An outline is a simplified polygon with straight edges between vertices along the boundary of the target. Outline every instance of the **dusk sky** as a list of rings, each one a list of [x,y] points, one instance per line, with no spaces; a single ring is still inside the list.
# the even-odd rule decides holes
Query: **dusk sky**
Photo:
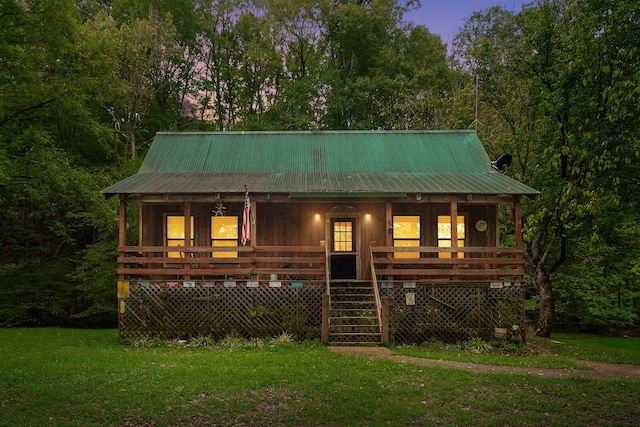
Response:
[[[421,0],[422,5],[421,9],[415,12],[405,15],[405,19],[411,23],[424,25],[432,33],[440,35],[444,43],[450,43],[461,27],[464,21],[471,13],[491,7],[495,5],[500,5],[509,10],[519,11],[522,4],[531,3],[533,0]]]

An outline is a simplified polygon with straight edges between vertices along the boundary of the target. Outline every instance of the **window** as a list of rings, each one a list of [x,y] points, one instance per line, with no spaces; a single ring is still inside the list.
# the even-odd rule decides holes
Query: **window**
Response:
[[[354,221],[350,219],[343,220],[333,220],[333,252],[354,252],[353,235]]]
[[[398,247],[420,247],[420,216],[393,216],[393,246]],[[394,258],[420,258],[420,252],[394,252]]]
[[[211,245],[215,247],[225,247],[238,246],[238,216],[211,216]],[[213,252],[213,258],[238,258],[238,252],[234,251],[232,252],[228,251],[226,252]]]
[[[451,216],[438,216],[437,220],[438,238],[438,247],[451,247]],[[457,215],[457,231],[458,247],[465,247],[465,217],[461,215]],[[451,258],[451,253],[447,252],[439,252],[439,258]],[[458,254],[458,258],[464,258],[464,253],[460,252]]]
[[[167,215],[166,220],[166,246],[185,246],[185,237],[184,216]],[[195,246],[195,239],[194,216],[190,216],[190,245]],[[170,258],[181,258],[184,256],[184,252],[168,252],[167,255]]]

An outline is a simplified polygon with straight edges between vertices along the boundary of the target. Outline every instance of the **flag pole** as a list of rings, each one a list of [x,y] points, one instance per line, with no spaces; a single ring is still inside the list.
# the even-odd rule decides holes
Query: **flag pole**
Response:
[[[250,202],[248,190],[245,184],[245,194],[242,221],[241,242],[244,247],[247,241],[251,240],[251,235],[250,212]]]

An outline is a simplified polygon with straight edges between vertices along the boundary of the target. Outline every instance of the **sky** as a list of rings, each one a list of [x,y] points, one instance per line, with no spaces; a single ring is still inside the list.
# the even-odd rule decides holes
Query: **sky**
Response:
[[[405,15],[404,19],[417,25],[424,25],[431,33],[440,35],[443,42],[449,44],[462,26],[465,19],[474,12],[492,7],[496,5],[502,6],[508,10],[519,11],[522,4],[530,3],[533,0],[421,0],[422,5],[420,10]]]

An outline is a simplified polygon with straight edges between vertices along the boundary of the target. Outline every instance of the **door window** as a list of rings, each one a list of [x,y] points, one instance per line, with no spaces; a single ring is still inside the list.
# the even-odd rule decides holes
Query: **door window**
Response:
[[[333,252],[355,252],[355,247],[353,238],[354,236],[354,220],[350,219],[336,219],[332,221],[333,237]]]

